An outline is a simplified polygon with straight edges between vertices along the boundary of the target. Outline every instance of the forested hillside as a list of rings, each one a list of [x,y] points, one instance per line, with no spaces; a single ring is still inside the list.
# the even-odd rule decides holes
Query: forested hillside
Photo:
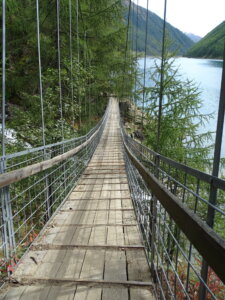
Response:
[[[223,56],[224,47],[225,35],[225,21],[223,21],[223,22],[210,32],[201,40],[196,44],[187,52],[185,56],[189,57],[200,58],[222,58]]]
[[[119,1],[107,0],[85,0],[75,1],[61,0],[57,10],[57,0],[39,1],[40,35],[41,61],[45,131],[46,143],[56,142],[62,140],[62,126],[64,138],[69,138],[86,132],[100,117],[106,104],[108,94],[129,93],[132,89],[134,61],[131,55],[127,55],[125,64],[125,48],[127,32],[126,25],[123,18],[124,8]],[[27,145],[32,146],[42,145],[42,128],[38,56],[37,31],[36,1],[27,1],[7,0],[6,5],[6,87],[7,119],[6,126],[14,135],[12,142],[8,141],[8,152],[13,147],[23,148]],[[124,77],[124,70],[126,70],[127,77]]]
[[[138,36],[137,45],[137,50],[140,52],[144,52],[145,48],[145,42],[146,20],[146,14],[147,10],[140,6],[138,6],[132,2],[131,8],[130,19],[132,28],[131,29],[133,39],[135,42],[136,35]],[[148,17],[148,31],[147,54],[150,55],[159,55],[161,52],[161,47],[163,27],[163,20],[158,16],[150,11],[149,10]],[[171,41],[172,41],[172,45],[171,50],[178,50],[177,53],[179,55],[186,53],[187,51],[194,43],[192,40],[179,30],[168,23],[166,23],[166,27],[168,36]],[[124,1],[128,11],[129,2],[128,1]],[[136,50],[136,43],[134,42],[133,49]]]

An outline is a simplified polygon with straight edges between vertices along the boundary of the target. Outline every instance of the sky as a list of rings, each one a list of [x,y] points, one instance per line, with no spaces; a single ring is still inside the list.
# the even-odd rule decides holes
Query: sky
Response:
[[[183,32],[192,33],[199,36],[203,37],[223,21],[225,20],[225,0],[167,0],[167,21],[169,23]],[[164,0],[149,0],[149,10],[155,13],[161,17],[163,17],[164,4]],[[133,0],[133,2],[137,4],[137,1],[140,6],[147,7],[147,0]]]

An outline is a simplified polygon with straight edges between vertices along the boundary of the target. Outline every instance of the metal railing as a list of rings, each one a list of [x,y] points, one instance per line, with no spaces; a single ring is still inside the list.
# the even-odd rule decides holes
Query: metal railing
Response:
[[[121,125],[125,148],[126,165],[131,193],[135,208],[137,217],[146,245],[146,252],[156,287],[159,299],[225,299],[225,268],[225,249],[224,230],[225,224],[224,220],[225,212],[224,201],[225,181],[181,164],[156,153],[134,140],[126,134],[122,125]],[[217,205],[212,205],[208,200],[212,184],[217,190]],[[214,229],[210,228],[206,222],[209,208],[214,211]],[[206,280],[202,274],[202,265],[205,261],[209,266]]]
[[[2,278],[12,271],[15,265],[23,254],[29,247],[38,234],[68,196],[75,186],[77,181],[87,165],[96,148],[106,123],[109,109],[109,104],[101,120],[87,135],[58,143],[24,151],[18,153],[7,155],[0,159],[1,163],[0,188],[1,196],[0,211],[1,215],[0,220],[0,249],[1,253],[0,270],[0,274]]]

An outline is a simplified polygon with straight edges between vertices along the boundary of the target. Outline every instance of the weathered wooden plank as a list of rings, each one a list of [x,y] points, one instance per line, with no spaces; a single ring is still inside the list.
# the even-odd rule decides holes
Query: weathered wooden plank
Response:
[[[73,237],[75,233],[76,229],[76,227],[60,227],[58,231],[57,230],[54,238],[52,238],[52,244],[70,244]]]
[[[121,200],[122,208],[127,209],[134,209],[133,206],[133,204],[131,199],[124,199],[122,202]]]
[[[75,295],[74,300],[101,300],[102,288],[97,287],[81,286],[77,288]]]
[[[2,300],[20,300],[20,298],[24,292],[26,288],[26,286],[18,286],[20,287],[15,287],[10,289],[6,294],[7,295],[1,295],[3,296]]]
[[[80,279],[103,279],[104,259],[104,255],[105,251],[103,250],[97,250],[99,251],[91,250],[87,250],[86,253],[84,260],[84,261],[80,275]]]
[[[150,281],[151,279],[150,271],[149,266],[146,261],[146,258],[144,250],[140,250],[136,249],[136,250],[127,251],[126,253],[128,269],[128,280],[135,281]]]
[[[139,244],[137,245],[143,244],[143,242],[138,228],[137,225],[135,226],[124,226],[124,231],[125,245],[132,245]]]
[[[76,292],[77,287],[75,285],[71,284],[66,284],[62,286],[59,286],[55,285],[51,286],[49,293],[46,300],[73,300]],[[40,297],[39,300],[42,300]]]
[[[98,199],[98,204],[97,209],[109,209],[110,205],[110,200],[107,200],[107,197],[106,200],[103,201],[99,200]]]
[[[106,251],[105,254],[105,266],[104,279],[108,281],[125,281],[127,280],[126,263],[126,256],[125,251]]]
[[[29,286],[25,287],[25,290],[19,299],[22,300],[39,300],[52,299],[48,297],[51,288],[49,287],[51,286],[40,285],[36,286]]]
[[[99,211],[99,210],[95,212],[95,215],[94,224],[107,224],[108,220],[108,217],[109,211]]]
[[[136,217],[134,211],[123,211],[123,223],[125,224],[129,223],[130,224],[134,223],[132,224],[137,224]]]
[[[108,227],[107,236],[107,245],[124,245],[124,236],[123,227],[121,226],[111,226],[113,227]]]
[[[105,256],[105,266],[104,279],[112,281],[113,280],[126,281],[127,279],[126,266],[126,256],[124,251],[106,251]],[[128,289],[126,288],[103,288],[103,294],[102,299],[105,300],[111,299],[122,300],[128,300]]]
[[[156,298],[152,295],[154,294],[148,289],[146,289],[142,288],[142,289],[137,288],[133,289],[135,288],[130,288],[130,300],[153,300]]]
[[[117,224],[122,224],[123,222],[123,211],[118,211],[112,210],[110,211],[109,212],[109,216],[108,223]]]
[[[117,199],[114,201],[110,201],[110,209],[121,209],[122,208],[122,204],[121,201],[122,203],[121,199]]]
[[[123,288],[117,287],[118,288],[110,287],[108,288],[103,288],[102,300],[128,300],[128,288],[122,287]],[[136,300],[139,299],[139,298],[134,299]]]
[[[76,227],[76,230],[73,236],[71,241],[71,245],[77,245],[75,244],[82,245],[87,245],[90,239],[91,234],[92,230],[92,226],[90,225],[86,225],[81,227]]]
[[[13,274],[13,277],[16,278],[22,276],[31,276],[36,273],[37,270],[40,265],[44,259],[47,253],[47,251],[29,251],[31,252],[27,253],[23,260],[21,261],[16,270]]]
[[[89,244],[92,245],[102,245],[106,244],[107,233],[107,229],[106,226],[96,226],[98,227],[93,227],[92,230],[91,235],[89,240]]]
[[[82,249],[74,249],[72,250],[67,250],[62,263],[56,275],[56,278],[75,278],[73,279],[79,278],[79,277],[84,260],[86,254],[86,250]]]

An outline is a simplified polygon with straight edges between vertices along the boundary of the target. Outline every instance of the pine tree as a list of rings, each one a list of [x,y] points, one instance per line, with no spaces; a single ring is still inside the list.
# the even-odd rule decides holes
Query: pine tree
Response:
[[[184,79],[176,65],[174,56],[166,51],[163,63],[163,69],[161,69],[161,59],[155,61],[154,71],[151,75],[151,87],[147,88],[147,103],[146,110],[147,120],[145,128],[146,144],[154,150],[159,152],[164,155],[185,164],[202,169],[204,169],[209,158],[211,146],[206,146],[206,142],[210,141],[211,137],[211,132],[200,133],[200,128],[212,115],[204,115],[200,113],[201,101],[199,88],[194,81],[188,79]],[[159,138],[159,142],[157,146],[159,103],[159,99],[162,91],[162,107]],[[163,79],[162,86],[160,87],[161,72],[163,72]]]

